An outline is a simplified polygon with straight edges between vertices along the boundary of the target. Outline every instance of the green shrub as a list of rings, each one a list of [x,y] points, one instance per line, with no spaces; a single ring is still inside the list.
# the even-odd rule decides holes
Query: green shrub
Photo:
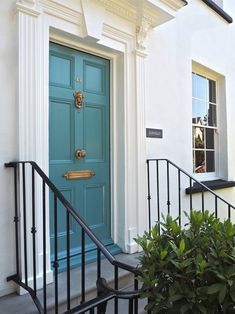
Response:
[[[140,279],[146,288],[146,292],[141,296],[149,298],[149,302],[145,309],[151,311],[151,313],[186,313],[195,314],[202,313],[206,314],[225,313],[235,313],[235,226],[229,220],[221,222],[207,211],[204,214],[200,212],[192,211],[188,217],[189,222],[184,230],[178,223],[178,219],[174,219],[168,215],[162,224],[161,236],[158,234],[159,228],[158,224],[152,229],[151,234],[146,232],[142,237],[137,237],[136,241],[143,249],[143,254],[139,257],[140,263],[139,267],[140,273]]]

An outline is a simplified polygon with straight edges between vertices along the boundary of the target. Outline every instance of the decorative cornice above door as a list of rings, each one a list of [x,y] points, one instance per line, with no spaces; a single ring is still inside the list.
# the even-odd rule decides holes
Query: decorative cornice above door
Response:
[[[176,12],[188,3],[184,0],[95,0],[104,6],[105,6],[106,10],[112,13],[120,16],[125,19],[130,21],[133,23],[138,23],[139,17],[140,15],[145,17],[145,18],[149,23],[152,27],[162,24],[175,16]]]
[[[89,37],[96,41],[101,40],[103,26],[105,23],[105,15],[110,14],[120,17],[126,22],[133,24],[136,35],[136,50],[145,51],[145,40],[150,29],[154,28],[172,19],[176,16],[177,11],[187,4],[187,1],[183,0],[82,0],[78,1],[44,0],[18,0],[16,4],[17,10],[33,16],[37,16],[43,12],[48,13],[52,16],[58,16],[68,22],[81,25],[82,33],[82,37]],[[94,12],[96,12],[95,19],[94,16]]]

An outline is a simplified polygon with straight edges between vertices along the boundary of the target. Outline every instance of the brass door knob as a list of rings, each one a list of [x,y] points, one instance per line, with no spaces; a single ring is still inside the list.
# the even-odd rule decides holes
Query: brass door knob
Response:
[[[81,149],[78,149],[77,151],[76,149],[75,156],[77,159],[84,158],[86,155],[86,151]]]

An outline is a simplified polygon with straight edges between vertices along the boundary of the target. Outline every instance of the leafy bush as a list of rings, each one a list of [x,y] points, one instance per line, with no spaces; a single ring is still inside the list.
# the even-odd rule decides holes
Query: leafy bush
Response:
[[[146,287],[146,291],[142,297],[147,297],[149,301],[145,309],[151,311],[151,313],[175,313],[173,314],[185,313],[196,314],[235,313],[235,226],[229,220],[221,222],[207,211],[204,214],[193,210],[188,217],[189,222],[184,230],[178,223],[178,219],[173,219],[170,215],[163,219],[161,234],[159,236],[159,227],[158,223],[152,230],[150,234],[146,232],[142,237],[137,237],[136,241],[143,249],[143,253],[140,257],[140,279]]]

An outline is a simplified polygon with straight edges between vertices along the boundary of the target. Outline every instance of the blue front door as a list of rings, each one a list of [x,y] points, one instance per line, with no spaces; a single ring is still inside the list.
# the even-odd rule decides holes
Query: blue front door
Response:
[[[109,135],[110,133],[109,118],[109,60],[51,43],[50,48],[49,122],[49,177],[76,209],[79,214],[93,230],[100,239],[107,245],[112,243],[110,232],[110,145]],[[62,205],[58,204],[58,213],[59,259],[63,260],[66,255],[66,213]],[[80,250],[80,241],[81,231],[76,223],[72,222],[70,230],[71,244],[71,255],[76,265]],[[53,213],[51,209],[50,227],[52,260],[54,252],[54,232]],[[92,245],[87,238],[86,244],[87,251],[92,250]],[[50,207],[53,208],[53,199],[50,199]],[[83,176],[83,179],[76,177]]]

